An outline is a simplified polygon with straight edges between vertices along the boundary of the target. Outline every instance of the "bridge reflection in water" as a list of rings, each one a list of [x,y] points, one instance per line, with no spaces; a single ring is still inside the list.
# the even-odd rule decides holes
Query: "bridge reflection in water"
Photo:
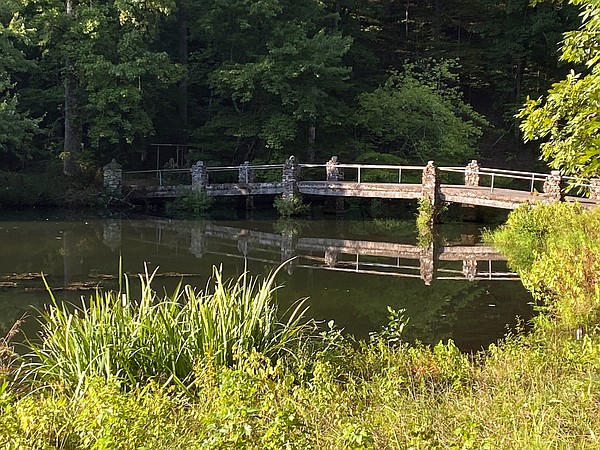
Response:
[[[275,233],[202,222],[183,223],[166,220],[153,220],[133,223],[136,228],[152,228],[156,230],[156,240],[144,242],[161,244],[163,231],[175,231],[182,238],[182,230],[189,235],[189,251],[197,258],[202,258],[207,254],[264,263],[274,266],[284,263],[286,272],[291,275],[296,268],[410,278],[421,278],[428,286],[434,279],[445,280],[519,280],[515,273],[506,270],[505,258],[491,247],[480,245],[439,245],[434,242],[425,247],[403,243],[318,237],[298,237],[292,232]],[[105,244],[113,249],[119,248],[121,243],[121,223],[115,219],[104,222],[103,236]]]

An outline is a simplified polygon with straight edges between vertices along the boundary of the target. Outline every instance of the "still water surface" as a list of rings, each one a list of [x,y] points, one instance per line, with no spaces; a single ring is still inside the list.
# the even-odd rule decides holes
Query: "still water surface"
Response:
[[[252,275],[265,275],[283,261],[296,257],[280,274],[278,280],[284,286],[277,295],[283,310],[298,298],[309,297],[310,316],[323,321],[334,320],[338,326],[361,338],[378,329],[387,322],[387,306],[405,311],[410,320],[406,332],[407,338],[430,343],[451,338],[464,350],[476,350],[504,336],[507,326],[515,325],[517,315],[526,320],[532,316],[530,297],[499,256],[483,251],[478,243],[479,230],[476,226],[463,224],[441,227],[433,251],[438,257],[432,266],[428,252],[416,246],[413,222],[379,222],[356,220],[320,220],[293,222],[275,222],[270,220],[234,221],[192,221],[101,219],[59,220],[50,217],[36,220],[8,219],[0,220],[0,335],[31,306],[40,308],[50,300],[41,279],[43,273],[58,299],[75,302],[98,286],[116,289],[119,263],[122,257],[124,271],[133,278],[147,265],[150,271],[158,267],[154,286],[157,290],[172,289],[183,277],[184,283],[204,288],[214,266],[222,266],[226,277],[236,277],[247,268]]]

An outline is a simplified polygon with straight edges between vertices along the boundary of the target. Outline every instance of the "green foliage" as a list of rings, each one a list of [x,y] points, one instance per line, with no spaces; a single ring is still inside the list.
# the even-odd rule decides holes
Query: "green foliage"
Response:
[[[22,28],[22,21],[14,18],[7,23],[3,20],[6,16],[7,9],[19,7],[9,2],[0,6],[0,53],[2,57],[0,61],[0,154],[7,153],[18,160],[30,159],[33,153],[32,140],[38,131],[39,120],[32,119],[27,112],[20,111],[18,104],[18,96],[15,89],[15,84],[12,80],[15,74],[29,70],[33,65],[18,47],[18,43],[25,40],[24,32]]]
[[[465,160],[475,155],[475,144],[481,133],[480,126],[487,122],[462,100],[462,95],[456,86],[456,76],[452,71],[452,65],[447,61],[438,64],[434,62],[423,66],[408,65],[403,72],[393,73],[384,85],[369,93],[363,93],[358,97],[359,109],[356,115],[357,124],[365,131],[371,144],[378,152],[391,154],[408,161],[425,161],[434,159],[440,163]]]
[[[203,192],[190,191],[190,192],[181,197],[178,198],[174,201],[168,202],[165,207],[165,211],[168,216],[174,217],[180,219],[185,219],[200,218],[205,216],[207,212],[214,203],[214,199]]]
[[[568,328],[585,328],[596,327],[600,314],[600,280],[597,276],[600,272],[600,210],[596,209],[585,211],[577,204],[560,203],[551,205],[524,206],[519,208],[509,215],[508,222],[495,232],[488,235],[487,239],[499,248],[508,258],[510,266],[518,271],[524,284],[540,302],[543,302],[556,317],[560,326]]]
[[[600,52],[597,44],[600,27],[600,7],[596,1],[584,0],[572,0],[573,4],[582,7],[582,25],[580,29],[566,33],[562,48],[561,59],[567,62],[586,66],[585,73],[576,73],[573,69],[565,79],[553,85],[546,97],[535,100],[529,99],[517,116],[522,119],[521,128],[527,140],[546,139],[541,145],[542,157],[554,167],[566,174],[577,176],[600,176],[600,141],[599,137],[600,123],[600,63]]]
[[[419,199],[419,207],[416,220],[416,224],[418,236],[419,245],[426,248],[433,242],[433,226],[436,213],[434,205],[428,197],[423,197]]]
[[[298,195],[286,198],[282,197],[276,197],[274,201],[274,205],[280,217],[288,218],[292,216],[296,216],[306,214],[310,209],[310,205],[303,203],[302,198]]]
[[[213,277],[205,292],[198,293],[190,286],[185,286],[181,292],[178,287],[172,295],[160,298],[150,286],[154,273],[140,278],[142,294],[138,303],[130,296],[127,279],[125,292],[98,292],[82,307],[74,310],[52,298],[52,305],[42,313],[42,338],[28,343],[34,359],[24,364],[23,369],[32,377],[80,391],[92,379],[99,377],[109,380],[115,379],[133,385],[153,379],[176,383],[182,387],[194,381],[194,369],[197,364],[234,365],[251,351],[259,352],[268,358],[275,359],[287,353],[305,329],[303,303],[299,302],[289,314],[286,323],[280,323],[276,304],[273,299],[277,271],[261,282],[245,274],[234,281],[223,281],[220,270],[215,268]]]

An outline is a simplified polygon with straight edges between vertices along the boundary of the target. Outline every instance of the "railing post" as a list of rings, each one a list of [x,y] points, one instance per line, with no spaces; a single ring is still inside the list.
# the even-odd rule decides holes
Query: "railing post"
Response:
[[[205,250],[205,224],[202,222],[194,222],[194,226],[191,230],[190,251],[196,258],[200,259],[204,256]]]
[[[589,198],[597,203],[600,203],[600,178],[593,178],[591,179],[590,180],[590,191]]]
[[[332,182],[343,180],[343,175],[341,171],[338,166],[339,165],[337,156],[332,156],[330,160],[326,164],[326,180],[329,181],[334,181]]]
[[[434,243],[431,241],[427,247],[422,248],[421,253],[419,257],[419,262],[420,278],[424,281],[425,285],[430,285],[434,277],[435,267],[435,250]]]
[[[562,196],[561,185],[562,178],[560,172],[555,170],[551,172],[551,173],[546,179],[543,186],[543,190],[544,196],[550,200],[550,202],[557,202],[562,200]]]
[[[468,281],[473,281],[475,278],[477,274],[477,260],[473,259],[466,259],[462,261],[462,271],[463,275],[467,278]]]
[[[122,166],[117,163],[115,159],[112,159],[112,161],[103,167],[103,185],[105,190],[111,194],[120,195],[122,190]]]
[[[283,191],[282,198],[285,200],[291,200],[298,195],[298,188],[297,184],[298,182],[299,166],[294,156],[290,156],[286,161],[283,168],[282,181],[283,187]]]
[[[103,225],[103,243],[110,248],[113,253],[121,246],[122,236],[122,224],[121,219],[116,220],[114,219],[110,219],[105,221]]]
[[[473,160],[465,167],[464,182],[465,186],[474,187],[479,186],[479,176],[480,166],[477,160]]]
[[[329,182],[335,182],[342,181],[344,177],[343,170],[338,167],[339,164],[337,156],[332,156],[330,160],[326,164],[326,180]],[[330,201],[328,206],[335,211],[336,214],[344,212],[344,199],[341,197],[337,197],[334,201]]]
[[[190,169],[191,173],[192,183],[192,190],[198,192],[205,192],[208,184],[208,174],[207,169],[203,162],[204,161],[197,161]]]
[[[428,198],[435,210],[439,199],[439,183],[438,170],[433,161],[429,161],[427,165],[423,170],[422,177],[422,191],[421,198]]]
[[[246,161],[239,166],[238,183],[241,184],[248,184],[254,182],[254,172],[250,166],[250,162]]]

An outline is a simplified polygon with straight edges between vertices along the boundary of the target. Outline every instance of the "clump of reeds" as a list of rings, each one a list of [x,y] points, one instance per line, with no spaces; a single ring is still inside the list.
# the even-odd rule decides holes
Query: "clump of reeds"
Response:
[[[254,351],[273,359],[290,350],[308,325],[302,320],[306,309],[302,300],[288,313],[286,322],[280,322],[277,305],[274,299],[276,270],[262,281],[245,273],[236,280],[223,280],[221,269],[215,268],[211,279],[202,293],[189,286],[179,287],[172,294],[161,297],[150,287],[154,274],[145,273],[140,279],[142,289],[140,300],[135,302],[131,297],[127,277],[124,290],[105,292],[98,290],[80,309],[57,302],[51,293],[52,304],[42,315],[41,341],[30,341],[32,362],[26,363],[25,373],[47,381],[62,380],[79,389],[89,378],[118,378],[131,386],[152,378],[187,386],[192,381],[195,364],[206,363],[232,366],[240,356]]]

